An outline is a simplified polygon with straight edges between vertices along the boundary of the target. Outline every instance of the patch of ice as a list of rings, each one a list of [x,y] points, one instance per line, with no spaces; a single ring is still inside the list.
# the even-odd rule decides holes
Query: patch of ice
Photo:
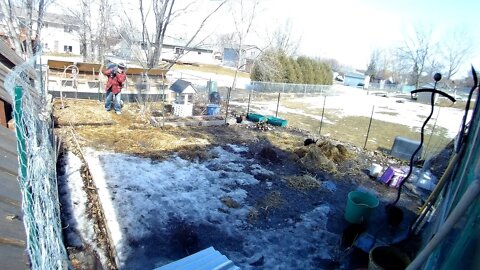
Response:
[[[331,192],[335,192],[336,190],[336,185],[331,181],[326,181],[322,182],[322,187]]]
[[[245,146],[234,145],[232,144],[227,144],[227,146],[229,146],[235,153],[239,153],[248,152],[249,148]]]
[[[211,150],[216,157],[202,164],[189,162],[178,157],[165,161],[159,162],[127,155],[107,152],[97,152],[91,149],[85,151],[87,160],[95,180],[116,249],[122,265],[133,251],[129,241],[137,241],[155,233],[155,228],[166,227],[171,217],[199,224],[207,222],[211,224],[230,224],[234,226],[242,226],[250,209],[244,204],[247,194],[238,186],[253,185],[259,183],[252,175],[244,173],[237,169],[231,170],[225,169],[242,168],[241,163],[246,160],[236,153],[231,153],[220,147],[216,147]],[[228,196],[244,207],[237,209],[230,209],[228,214],[217,210],[225,207],[220,198]],[[229,164],[223,170],[213,171],[207,168],[216,164]]]
[[[258,164],[253,164],[249,167],[251,168],[250,172],[254,175],[262,174],[265,175],[273,176],[274,174],[275,173],[271,171],[266,169],[260,165]]]

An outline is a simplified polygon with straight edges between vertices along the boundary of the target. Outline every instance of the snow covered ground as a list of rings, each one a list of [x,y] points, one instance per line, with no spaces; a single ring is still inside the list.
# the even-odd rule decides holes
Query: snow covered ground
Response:
[[[164,162],[122,154],[85,149],[86,158],[98,191],[122,269],[151,269],[181,258],[200,249],[212,246],[221,252],[243,269],[255,269],[252,265],[263,263],[263,269],[318,269],[318,261],[332,259],[341,237],[327,230],[326,226],[331,206],[325,202],[294,218],[288,218],[284,223],[266,227],[253,226],[248,220],[248,216],[254,206],[252,201],[247,198],[249,189],[270,189],[274,183],[255,179],[256,174],[271,175],[275,174],[249,157],[247,146],[228,145],[221,147],[214,147],[209,151],[212,158],[204,162],[192,162],[173,156]],[[65,171],[60,177],[62,183],[67,183],[62,190],[62,196],[71,196],[73,209],[70,224],[78,229],[78,236],[73,229],[69,238],[81,237],[91,243],[92,235],[88,228],[84,204],[86,200],[81,193],[83,184],[79,172],[81,162],[77,157],[70,153],[64,157]],[[238,203],[238,208],[228,208],[220,199],[229,197]],[[335,191],[335,183],[326,181],[323,188],[328,192]]]
[[[339,95],[337,90],[335,95],[326,97],[325,110],[335,110],[335,117],[361,116],[370,117],[374,105],[375,108],[373,119],[377,120],[405,125],[419,131],[423,123],[430,112],[430,105],[425,104],[400,98],[389,98],[373,95],[369,95],[364,91],[353,89]],[[291,108],[286,105],[282,105],[282,99],[280,102],[279,111],[279,115],[292,114],[296,114],[306,116],[316,120],[320,120],[322,115],[318,112],[322,109],[324,102],[324,97],[319,95],[312,97],[311,96],[288,99],[289,102],[293,102],[300,105]],[[432,118],[427,124],[434,125],[436,120],[436,126],[447,129],[447,136],[451,138],[455,137],[460,127],[464,111],[455,108],[441,107],[436,106]],[[275,98],[270,101],[257,101],[253,100],[250,106],[257,113],[268,115],[275,115],[277,103]],[[241,106],[246,108],[248,104],[244,102],[231,101],[230,104],[236,106]],[[330,119],[327,116],[323,119],[324,123],[334,124],[336,120]],[[400,100],[404,102],[396,102]]]

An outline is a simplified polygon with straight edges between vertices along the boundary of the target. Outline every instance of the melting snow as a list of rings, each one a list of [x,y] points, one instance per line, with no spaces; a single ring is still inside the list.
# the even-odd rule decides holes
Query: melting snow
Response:
[[[246,221],[252,206],[247,199],[246,186],[267,185],[255,179],[252,174],[274,174],[241,154],[248,151],[248,147],[229,145],[225,148],[217,147],[210,150],[214,158],[203,163],[187,161],[175,156],[168,160],[159,161],[122,154],[86,149],[85,156],[95,181],[114,244],[122,267],[126,269],[148,269],[168,263],[187,255],[179,253],[174,254],[175,244],[172,240],[174,221],[187,223],[196,228],[202,247],[214,246],[243,269],[254,269],[250,264],[263,255],[265,269],[314,269],[315,260],[332,258],[340,237],[325,230],[330,208],[327,204],[321,205],[309,212],[303,214],[296,220],[266,228],[256,228]],[[85,199],[80,196],[83,184],[78,171],[80,163],[78,158],[70,153],[66,157],[66,172],[63,176],[67,186],[64,195],[70,193],[76,203],[73,214],[84,239],[92,238],[85,213]],[[229,208],[220,200],[228,196],[239,204],[239,208]],[[336,185],[324,183],[326,189],[333,190]]]

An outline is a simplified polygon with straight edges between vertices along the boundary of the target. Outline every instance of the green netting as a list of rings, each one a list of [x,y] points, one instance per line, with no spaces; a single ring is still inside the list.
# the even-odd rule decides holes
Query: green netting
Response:
[[[30,259],[31,269],[67,269],[69,264],[67,253],[63,243],[56,176],[55,152],[53,147],[50,112],[50,107],[43,94],[42,87],[43,83],[40,68],[35,69],[34,65],[36,56],[23,64],[14,68],[5,81],[5,87],[15,99],[13,108],[16,127],[17,145],[19,160],[19,175],[18,179],[22,196],[23,219],[27,237],[27,251]]]

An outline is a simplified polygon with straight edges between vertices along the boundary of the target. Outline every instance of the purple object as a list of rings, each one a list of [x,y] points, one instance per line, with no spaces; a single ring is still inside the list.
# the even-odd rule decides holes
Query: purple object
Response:
[[[387,184],[391,187],[397,188],[404,179],[406,177],[406,173],[402,170],[399,168],[393,167],[391,166],[387,168],[387,169],[380,178],[379,181],[385,184]]]

